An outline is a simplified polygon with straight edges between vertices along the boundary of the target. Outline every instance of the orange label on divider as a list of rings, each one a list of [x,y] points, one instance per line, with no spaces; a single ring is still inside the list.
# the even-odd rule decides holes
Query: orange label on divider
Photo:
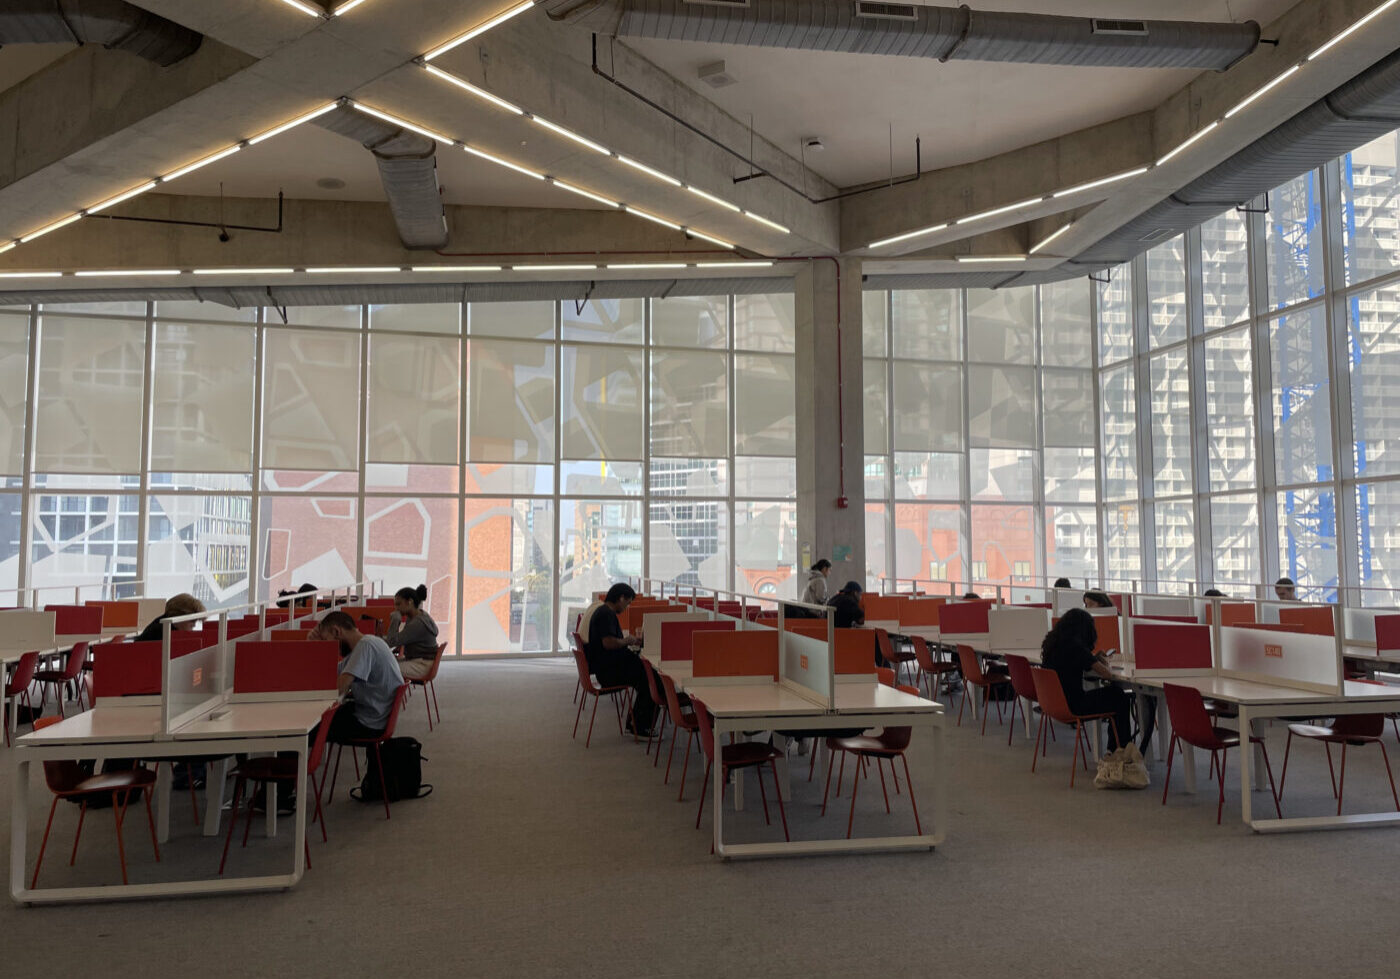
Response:
[[[1267,657],[1282,658],[1283,654],[1283,649],[1281,645],[1277,644],[1264,644],[1264,655]]]
[[[807,655],[803,654],[799,658],[799,665],[801,669],[806,670],[808,669],[808,659]]]
[[[192,685],[196,687],[200,686],[202,682],[202,676],[203,672],[202,667],[193,669],[192,674]]]

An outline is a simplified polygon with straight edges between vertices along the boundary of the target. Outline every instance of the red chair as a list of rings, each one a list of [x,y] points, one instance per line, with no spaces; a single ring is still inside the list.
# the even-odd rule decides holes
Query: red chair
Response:
[[[928,691],[928,699],[937,699],[937,693],[944,674],[958,672],[957,664],[945,661],[940,656],[936,658],[930,650],[927,642],[923,637],[913,636],[911,640],[918,669],[918,680]]]
[[[1002,673],[983,673],[977,653],[969,646],[959,643],[956,647],[964,681],[964,687],[961,699],[957,725],[960,726],[967,700],[969,687],[980,687],[982,691],[982,734],[985,734],[988,704],[994,687],[998,688],[1010,683],[1010,677]],[[1003,722],[999,698],[996,702],[999,723]]]
[[[1056,721],[1075,727],[1074,755],[1072,759],[1070,787],[1074,787],[1077,765],[1082,750],[1084,767],[1088,769],[1089,737],[1083,733],[1083,721],[1109,719],[1114,726],[1115,742],[1118,736],[1113,711],[1090,714],[1076,714],[1069,708],[1059,676],[1052,670],[1041,667],[1032,667],[1031,672],[1038,703],[1041,709],[1041,719],[1033,752],[1032,772],[1035,772],[1047,724]]]
[[[1217,812],[1217,825],[1222,821],[1226,759],[1225,749],[1241,746],[1241,733],[1214,725],[1200,692],[1193,687],[1165,683],[1164,692],[1173,730],[1168,752],[1168,764],[1164,786],[1162,804],[1166,802],[1175,750],[1180,742],[1215,753],[1220,752],[1217,769],[1219,789]],[[1280,793],[1275,787],[1264,739],[1251,735],[1248,742],[1261,747],[1277,815],[1281,820]]]
[[[904,664],[916,662],[915,652],[896,651],[886,629],[875,629],[876,637],[877,651],[886,662],[893,663],[896,679],[898,679]]]
[[[80,710],[85,709],[83,703],[83,684],[80,679],[83,667],[88,657],[89,643],[85,641],[76,643],[68,653],[63,669],[36,670],[32,679],[42,685],[40,712],[44,709],[49,684],[54,686],[60,717],[64,717],[64,701],[63,686],[68,683],[74,683]]]
[[[892,687],[896,686],[896,670],[884,667],[876,667],[875,670],[878,682],[884,685]]]
[[[143,793],[155,858],[159,862],[160,856],[151,807],[151,795],[156,780],[154,772],[144,768],[101,774],[90,775],[71,759],[43,762],[46,782],[54,797],[46,825],[30,887],[36,888],[58,801],[62,799],[76,799],[82,804],[69,865],[74,865],[89,799],[110,794],[116,829],[117,842],[123,885],[128,883],[123,836],[123,825],[128,802],[133,791]],[[59,716],[38,719],[34,726],[37,731],[61,721]]]
[[[1012,741],[1016,711],[1020,705],[1024,718],[1026,708],[1022,705],[1023,701],[1038,705],[1038,700],[1029,660],[1023,656],[1012,654],[1005,654],[1005,659],[1014,694],[1013,705],[1008,721],[1008,747]],[[1054,739],[1053,722],[1049,726],[1051,738]]]
[[[380,748],[383,742],[394,736],[398,717],[409,687],[407,683],[401,683],[396,689],[385,728],[378,737],[363,739],[353,739],[339,744],[332,779],[331,793],[327,797],[327,804],[332,799],[339,765],[345,744],[352,746],[352,759],[355,763],[357,778],[359,777],[358,761],[355,755],[355,748],[362,747],[366,748],[368,762],[368,752],[372,748],[374,752],[376,769],[382,774],[383,768]],[[382,792],[387,821],[390,817],[387,792]]]
[[[246,783],[251,782],[264,786],[270,783],[294,787],[298,776],[295,756],[288,757],[277,756],[247,758],[235,770],[236,781],[225,844],[219,870],[221,876],[224,872],[229,848],[236,823],[239,802]],[[315,804],[313,822],[319,819],[324,843],[328,841],[321,801],[321,793],[315,777],[324,754],[332,719],[339,708],[339,704],[328,707],[322,714],[307,760],[307,781],[314,794]],[[242,845],[246,848],[255,808],[255,792],[249,792],[246,822]],[[311,867],[309,840],[304,837],[305,856],[307,867]]]
[[[876,761],[887,813],[891,813],[882,764],[883,760],[889,760],[897,794],[899,786],[894,767],[895,758],[900,759],[904,767],[917,833],[922,836],[922,832],[905,753],[911,741],[912,727],[884,728],[878,736],[860,736],[828,739],[828,747],[832,752],[839,751],[855,755],[859,763],[873,757]],[[856,794],[859,778],[859,767],[853,781],[847,839],[852,835]],[[920,692],[916,686],[899,685],[898,690],[917,696]],[[842,759],[842,773],[838,777],[838,796],[844,768],[844,753]],[[826,792],[830,789],[831,769],[829,765]],[[822,814],[825,814],[827,797],[824,793]]]
[[[585,748],[591,746],[591,735],[599,701],[602,696],[610,696],[617,713],[619,733],[625,736],[623,725],[623,718],[631,709],[632,687],[625,685],[619,685],[608,687],[599,687],[595,685],[583,652],[575,648],[574,655],[579,676],[579,685],[583,695],[579,702],[572,738],[576,738],[577,729],[582,711],[590,695],[594,698],[594,706],[591,717]],[[617,699],[620,694],[624,697],[622,703]]]
[[[33,710],[29,689],[35,677],[39,656],[38,652],[27,652],[21,656],[4,687],[4,696],[5,702],[16,717],[20,699],[29,710]],[[10,725],[8,717],[0,716],[0,723],[4,728],[6,746],[10,744]]]
[[[755,768],[763,804],[766,825],[771,825],[762,775],[762,766],[766,763],[771,767],[785,840],[790,840],[775,760],[783,754],[771,745],[754,742],[740,742],[721,746],[720,756],[722,792],[718,803],[721,807],[731,772],[745,768]],[[702,749],[707,759],[696,823],[699,828],[715,756],[715,740],[709,713],[702,701],[693,697],[691,702],[698,724]]]
[[[440,643],[428,673],[418,678],[405,678],[410,687],[417,686],[424,688],[425,709],[429,721],[430,731],[433,730],[433,713],[437,711],[437,719],[440,723],[440,710],[437,710],[437,704],[434,681],[438,673],[443,656],[447,647],[447,643]],[[431,692],[432,702],[430,707],[428,701],[429,692]]]
[[[660,746],[664,736],[664,728],[670,715],[669,705],[658,686],[656,672],[648,659],[641,657],[642,662],[648,685],[649,692],[652,700],[661,713],[660,722],[656,724],[653,732],[648,734],[647,753],[650,754],[653,741],[655,739],[656,751],[653,767],[659,765]]]
[[[695,738],[699,730],[697,716],[692,712],[686,712],[675,687],[673,678],[663,672],[659,675],[665,697],[668,716],[672,719],[673,734],[668,756],[668,766],[662,784],[668,784],[677,735],[680,730],[686,730],[688,734],[686,746],[684,750],[684,761],[677,801],[682,801],[688,769],[688,762]]]
[[[1298,723],[1290,723],[1283,768],[1279,782],[1278,793],[1280,800],[1285,782],[1291,742],[1294,735],[1323,743],[1326,751],[1334,796],[1337,800],[1337,815],[1342,812],[1347,747],[1374,743],[1380,746],[1397,810],[1400,811],[1400,798],[1397,794],[1394,780],[1383,741],[1385,714],[1352,714],[1336,716],[1329,726]],[[1342,749],[1340,782],[1333,768],[1330,748],[1331,744],[1340,744]]]
[[[586,660],[586,649],[582,639],[576,631],[571,634],[574,644],[574,649],[579,652],[584,654]],[[574,694],[573,701],[577,704],[582,687],[581,682],[576,682],[576,688]]]

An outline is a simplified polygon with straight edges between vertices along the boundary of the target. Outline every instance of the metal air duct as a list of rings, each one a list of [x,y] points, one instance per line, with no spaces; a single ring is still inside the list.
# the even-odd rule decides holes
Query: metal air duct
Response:
[[[128,52],[163,67],[168,67],[192,55],[201,45],[203,36],[174,22],[121,0],[6,0],[0,7],[0,45],[27,43],[53,43],[100,44],[110,49]]]

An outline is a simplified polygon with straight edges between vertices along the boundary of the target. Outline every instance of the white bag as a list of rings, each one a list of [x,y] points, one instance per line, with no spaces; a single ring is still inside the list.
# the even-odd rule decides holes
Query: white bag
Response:
[[[1141,754],[1136,745],[1131,743],[1125,747],[1106,754],[1099,759],[1097,772],[1094,783],[1096,788],[1105,789],[1142,789],[1148,787],[1150,779]]]

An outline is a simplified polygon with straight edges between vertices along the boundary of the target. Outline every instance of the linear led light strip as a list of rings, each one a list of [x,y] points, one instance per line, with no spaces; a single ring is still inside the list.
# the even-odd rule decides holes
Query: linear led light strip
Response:
[[[319,107],[263,132],[208,155],[166,174],[147,181],[128,190],[52,222],[4,245],[0,245],[1,254],[20,244],[26,243],[73,223],[87,215],[95,214],[151,190],[160,184],[167,183],[203,167],[223,159],[239,151],[246,146],[253,146],[331,111],[337,107],[338,103],[332,102]]]
[[[1223,115],[1189,137],[1150,165],[1052,193],[1045,196],[898,235],[871,243],[868,248],[874,249],[929,235],[955,225],[961,225],[1035,204],[1102,186],[1139,175],[1164,164],[1252,104],[1344,39],[1397,4],[1400,0],[1387,0],[1323,44],[1306,57],[1289,67],[1226,111]],[[1049,242],[1046,238],[1032,252]]]
[[[354,100],[346,100],[351,107],[374,117],[417,133],[449,146],[459,146],[466,152],[481,159],[531,178],[549,183],[561,189],[658,224],[727,249],[733,249],[735,244],[632,206],[513,162],[405,119]],[[548,128],[567,133],[562,127],[547,124]],[[590,143],[582,137],[568,134],[580,142]],[[590,144],[602,152],[609,152],[594,144]]]
[[[329,12],[303,0],[281,0],[281,2],[303,13],[316,18],[337,17],[345,14],[364,3],[366,0],[345,0]]]
[[[423,61],[430,61],[466,42],[489,31],[531,8],[534,0],[525,0],[508,8],[503,12],[471,29],[453,38],[423,55]]]
[[[484,101],[513,114],[525,117],[554,133],[676,188],[683,188],[704,200],[785,234],[791,234],[790,229],[778,223],[749,211],[741,207],[610,149],[567,128],[535,114],[468,81],[433,65],[424,63],[423,67],[431,74]]]
[[[511,271],[579,271],[600,269],[598,264],[569,263],[565,264],[476,265],[380,266],[311,267],[298,270],[290,267],[246,268],[144,269],[82,270],[68,273],[50,270],[0,272],[0,279],[30,279],[70,277],[92,278],[103,277],[148,277],[194,275],[259,276],[292,274],[298,271],[317,275],[429,273],[477,273]],[[773,266],[773,261],[714,261],[710,262],[658,262],[612,263],[601,267],[611,270],[651,270],[727,268],[765,268]]]

